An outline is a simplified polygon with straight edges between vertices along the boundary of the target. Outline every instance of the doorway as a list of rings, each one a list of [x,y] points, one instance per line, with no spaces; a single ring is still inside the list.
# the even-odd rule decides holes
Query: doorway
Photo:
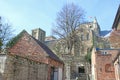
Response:
[[[79,68],[78,66],[78,73],[85,73],[85,71],[84,66],[80,66]]]

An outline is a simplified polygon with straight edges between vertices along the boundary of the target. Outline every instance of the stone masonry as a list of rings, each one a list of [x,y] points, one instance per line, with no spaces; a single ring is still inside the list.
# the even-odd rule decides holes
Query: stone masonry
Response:
[[[8,55],[7,58],[6,65],[9,65],[7,66],[6,67],[4,75],[5,80],[48,80],[47,77],[48,79],[47,75],[48,77],[48,70],[47,72],[48,66],[49,65],[42,63],[36,62],[23,57],[20,57],[16,55],[17,56],[13,55]]]

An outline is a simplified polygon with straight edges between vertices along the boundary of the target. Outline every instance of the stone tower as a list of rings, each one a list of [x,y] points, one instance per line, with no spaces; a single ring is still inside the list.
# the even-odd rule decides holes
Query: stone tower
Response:
[[[92,24],[92,30],[95,32],[93,33],[99,36],[100,32],[100,27],[97,21],[96,17],[95,17]]]
[[[43,30],[39,28],[35,29],[33,29],[32,32],[32,36],[41,42],[44,43],[45,39],[45,34],[47,33]]]

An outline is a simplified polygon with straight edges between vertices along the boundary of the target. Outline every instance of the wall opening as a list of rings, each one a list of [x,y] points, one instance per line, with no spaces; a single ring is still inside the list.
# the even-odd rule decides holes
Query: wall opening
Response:
[[[78,73],[85,73],[85,71],[84,66],[80,66],[79,68],[78,66]]]

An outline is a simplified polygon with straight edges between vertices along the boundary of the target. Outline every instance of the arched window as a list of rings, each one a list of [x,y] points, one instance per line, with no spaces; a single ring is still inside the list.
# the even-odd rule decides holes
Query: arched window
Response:
[[[105,72],[109,72],[113,71],[113,69],[111,65],[112,64],[106,64],[105,67]]]

